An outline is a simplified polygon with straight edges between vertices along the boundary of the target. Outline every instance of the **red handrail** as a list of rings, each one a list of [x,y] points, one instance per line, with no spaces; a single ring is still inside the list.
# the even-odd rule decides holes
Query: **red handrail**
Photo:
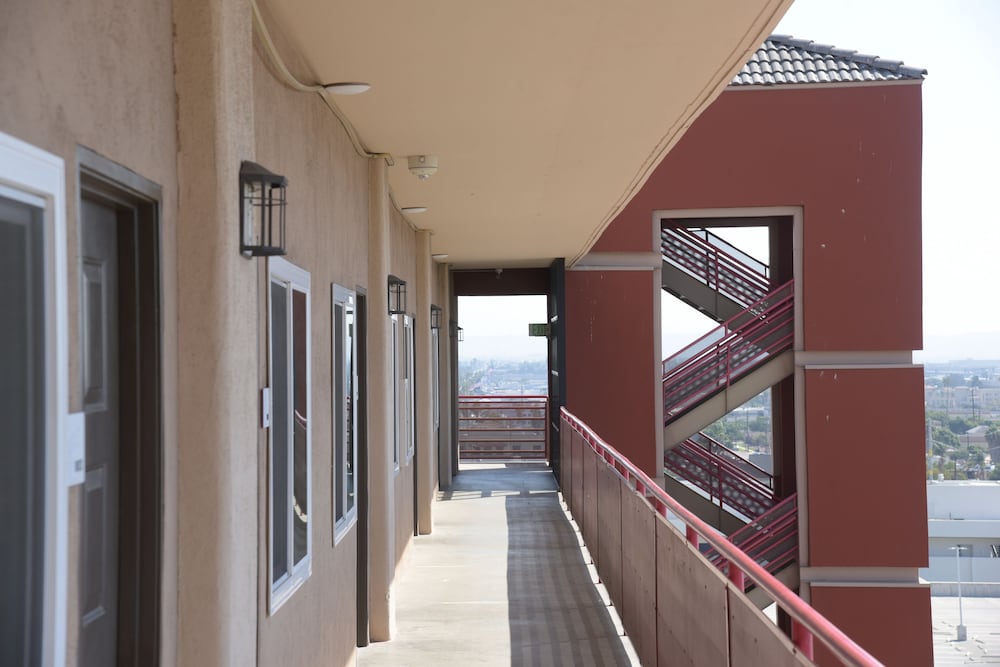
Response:
[[[788,281],[710,331],[663,360],[663,367],[662,371],[664,375],[675,372],[695,356],[712,347],[723,344],[725,340],[739,334],[774,312],[781,312],[789,301],[794,301],[794,281]],[[671,367],[671,362],[677,364]],[[689,349],[695,352],[688,353]]]
[[[710,500],[717,501],[719,505],[728,504],[751,519],[768,510],[776,503],[772,487],[762,482],[733,463],[689,439],[664,453],[664,466],[670,471],[693,484],[709,494]]]
[[[600,438],[593,430],[565,408],[561,408],[562,423],[579,433],[594,451],[629,482],[634,483],[636,491],[650,498],[658,513],[666,517],[668,510],[685,524],[685,533],[688,541],[697,546],[699,538],[716,550],[730,563],[730,578],[742,589],[744,578],[748,578],[792,617],[792,641],[808,659],[813,660],[813,637],[817,638],[835,655],[848,666],[875,667],[882,664],[833,624],[738,548],[734,546],[667,493],[628,459]]]
[[[694,231],[681,227],[668,227],[661,230],[661,253],[664,259],[735,301],[744,305],[754,302],[769,291],[770,284],[766,271],[768,266],[741,251],[722,239],[703,229],[705,239]],[[723,244],[763,267],[764,271],[757,270],[723,248]],[[713,244],[709,236],[718,241]]]
[[[700,432],[690,437],[689,441],[707,450],[712,454],[731,461],[739,460],[739,466],[744,466],[755,471],[751,476],[755,475],[768,479],[766,486],[772,490],[774,486],[773,479],[773,475],[765,469],[742,457],[734,450],[704,432]],[[700,442],[703,439],[707,444]]]
[[[798,540],[797,495],[794,494],[776,505],[770,510],[728,536],[727,541],[741,550],[771,574],[775,574],[796,560],[798,553]],[[709,561],[714,563],[724,572],[728,572],[728,561],[714,549],[710,549],[703,553]]]
[[[663,362],[663,393],[665,422],[703,398],[731,385],[734,381],[773,355],[790,348],[794,341],[794,283],[790,281],[756,303]]]

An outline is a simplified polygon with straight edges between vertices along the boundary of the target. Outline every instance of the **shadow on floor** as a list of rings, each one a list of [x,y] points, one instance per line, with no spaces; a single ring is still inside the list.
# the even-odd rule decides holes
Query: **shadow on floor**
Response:
[[[468,496],[504,495],[508,537],[507,570],[508,616],[511,647],[511,664],[518,667],[539,665],[594,666],[633,665],[605,603],[594,584],[580,548],[577,533],[563,511],[554,479],[548,466],[540,462],[462,470],[450,492],[453,498]]]

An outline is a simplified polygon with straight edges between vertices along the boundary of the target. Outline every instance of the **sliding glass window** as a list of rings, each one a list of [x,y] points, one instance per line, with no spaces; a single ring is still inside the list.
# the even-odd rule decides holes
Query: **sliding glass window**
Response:
[[[309,273],[280,258],[269,258],[269,373],[271,388],[271,422],[269,444],[269,554],[271,577],[270,612],[274,612],[311,574],[311,441],[310,414],[311,407]]]
[[[357,387],[356,294],[351,290],[334,284],[332,288],[333,351],[333,475],[332,486],[334,513],[334,542],[338,541],[357,520],[356,494],[357,444]]]

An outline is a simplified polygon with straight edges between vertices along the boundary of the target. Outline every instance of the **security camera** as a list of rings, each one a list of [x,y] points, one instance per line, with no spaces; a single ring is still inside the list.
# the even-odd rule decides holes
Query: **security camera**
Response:
[[[421,180],[425,180],[437,172],[438,164],[438,158],[434,155],[415,155],[408,157],[408,167],[409,171]]]

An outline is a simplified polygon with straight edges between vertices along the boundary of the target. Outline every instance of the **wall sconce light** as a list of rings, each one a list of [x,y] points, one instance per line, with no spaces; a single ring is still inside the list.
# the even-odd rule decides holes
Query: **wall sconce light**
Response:
[[[430,305],[430,328],[433,330],[440,330],[441,326],[441,321],[442,309],[435,305]]]
[[[395,314],[405,314],[407,310],[406,281],[403,280],[393,275],[388,275],[388,311],[390,315]]]
[[[463,342],[464,340],[464,330],[461,326],[457,327],[457,337],[456,337],[458,342]]]
[[[239,228],[240,252],[244,257],[286,255],[285,242],[285,213],[287,180],[283,175],[276,174],[253,162],[242,161],[240,171],[240,224]]]

